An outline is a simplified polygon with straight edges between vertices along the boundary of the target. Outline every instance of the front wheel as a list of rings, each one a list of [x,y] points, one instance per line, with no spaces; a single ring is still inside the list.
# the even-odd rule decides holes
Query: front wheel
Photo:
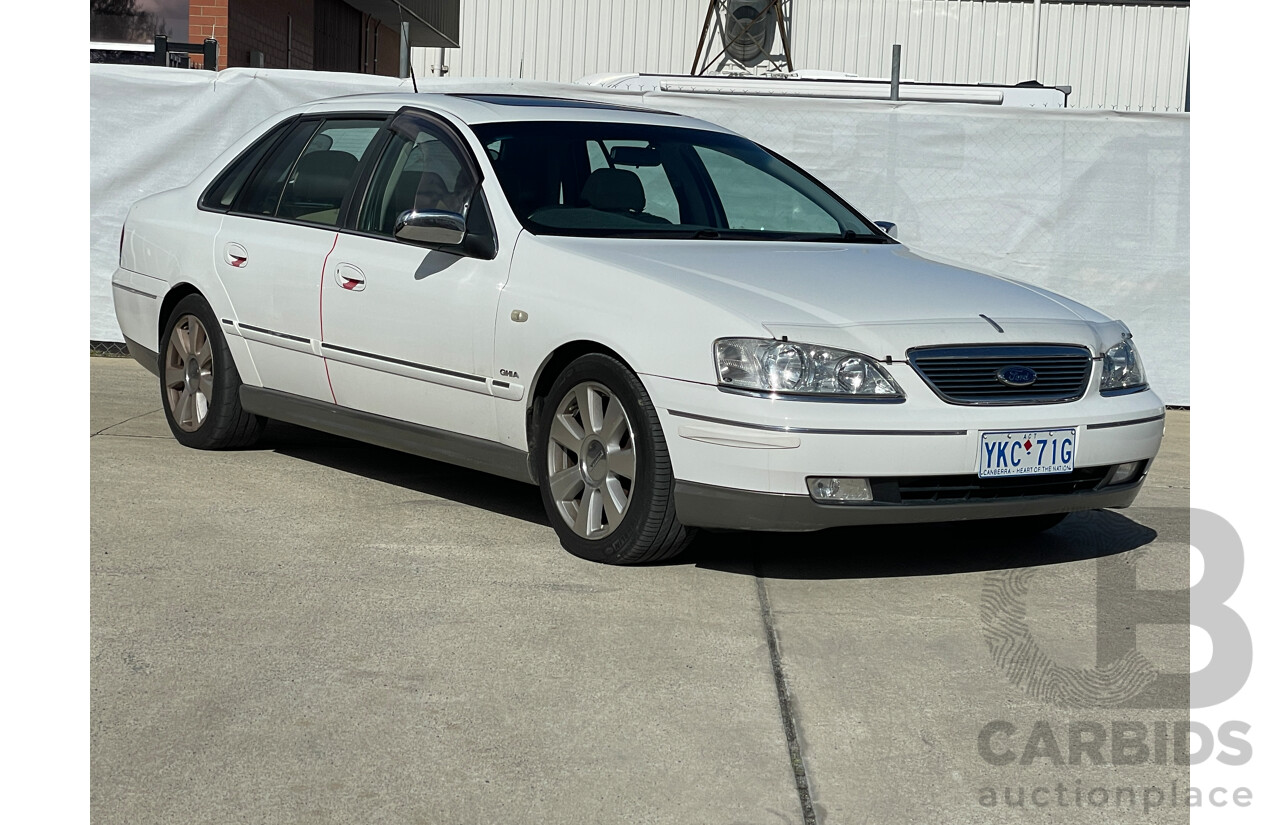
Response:
[[[535,458],[545,510],[565,549],[588,560],[614,564],[630,564],[663,560],[679,554],[693,538],[694,531],[681,525],[675,515],[674,482],[668,453],[657,414],[642,384],[620,361],[598,353],[575,360],[555,381],[539,415]]]
[[[229,349],[209,305],[199,294],[192,294],[181,299],[170,314],[162,338],[161,389],[162,405],[172,433],[179,442],[188,447],[213,450],[246,447],[258,439],[267,420],[242,409],[239,397],[241,382]]]

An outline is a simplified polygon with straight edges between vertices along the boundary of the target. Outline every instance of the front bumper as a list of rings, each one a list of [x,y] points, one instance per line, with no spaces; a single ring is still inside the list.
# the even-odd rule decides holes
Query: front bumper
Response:
[[[688,526],[796,531],[843,525],[929,522],[1010,517],[1128,506],[1135,498],[1163,437],[1164,407],[1153,391],[1102,399],[1096,392],[1079,401],[1060,404],[980,407],[947,405],[930,393],[910,392],[906,403],[830,403],[760,398],[727,393],[706,385],[648,376],[643,378],[657,407],[677,481],[677,513]],[[1066,489],[991,492],[1001,481],[977,480],[982,432],[1021,429],[1035,431],[1070,427],[1078,430],[1075,465],[1085,482]],[[876,495],[876,501],[844,504],[817,503],[810,497],[806,479],[813,476],[869,478],[892,492],[901,481],[904,497]],[[943,485],[974,485],[973,495],[907,496],[904,491],[935,478]],[[1135,481],[1109,485],[1111,467],[1134,461],[1147,462]]]
[[[1144,479],[1098,490],[1060,495],[1038,496],[957,502],[897,503],[819,504],[807,495],[789,495],[753,492],[678,481],[675,492],[677,515],[682,524],[692,527],[790,532],[802,532],[844,526],[924,523],[1028,516],[1104,508],[1129,507],[1140,491]]]

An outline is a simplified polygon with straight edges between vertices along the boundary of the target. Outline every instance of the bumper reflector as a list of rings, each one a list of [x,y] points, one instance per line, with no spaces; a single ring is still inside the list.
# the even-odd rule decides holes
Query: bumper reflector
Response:
[[[808,477],[806,481],[812,499],[820,503],[870,502],[874,499],[869,482],[864,478],[818,477]]]

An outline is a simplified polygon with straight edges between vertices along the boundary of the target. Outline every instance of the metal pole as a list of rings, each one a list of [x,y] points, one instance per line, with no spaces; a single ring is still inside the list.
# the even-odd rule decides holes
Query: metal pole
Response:
[[[708,32],[711,26],[713,14],[716,8],[717,0],[709,0],[706,16],[693,61],[690,72],[690,76],[698,75],[698,64]]]
[[[785,19],[782,8],[781,0],[775,0],[774,5],[777,23],[782,38],[785,58],[787,63],[788,72],[795,72],[791,54],[790,41]]]
[[[890,100],[896,101],[899,100],[900,73],[901,53],[901,44],[894,44],[892,48],[892,58],[891,77]]]
[[[1190,60],[1190,47],[1188,43],[1188,50],[1186,70],[1185,81],[1185,92],[1184,107],[1183,111],[1189,113],[1191,110],[1190,102],[1191,98]]]
[[[402,22],[401,27],[400,50],[399,73],[399,78],[403,79],[409,77],[409,26],[408,22]]]
[[[1032,79],[1038,81],[1040,77],[1040,50],[1041,28],[1041,0],[1034,0],[1033,15],[1033,35],[1034,39],[1033,48],[1033,74]]]

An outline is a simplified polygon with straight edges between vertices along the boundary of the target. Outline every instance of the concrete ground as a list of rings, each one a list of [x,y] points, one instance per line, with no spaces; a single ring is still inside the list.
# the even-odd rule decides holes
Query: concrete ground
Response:
[[[1189,571],[1189,412],[1170,411],[1165,446],[1134,508],[1081,513],[1031,540],[954,527],[851,529],[804,535],[706,534],[673,564],[619,569],[580,561],[559,547],[534,488],[274,423],[255,450],[205,454],[180,447],[167,430],[153,377],[128,359],[91,358],[91,812],[94,823],[791,823],[1186,822],[1187,768],[1174,764],[1178,722],[1185,723],[1189,635],[1184,614]]]

